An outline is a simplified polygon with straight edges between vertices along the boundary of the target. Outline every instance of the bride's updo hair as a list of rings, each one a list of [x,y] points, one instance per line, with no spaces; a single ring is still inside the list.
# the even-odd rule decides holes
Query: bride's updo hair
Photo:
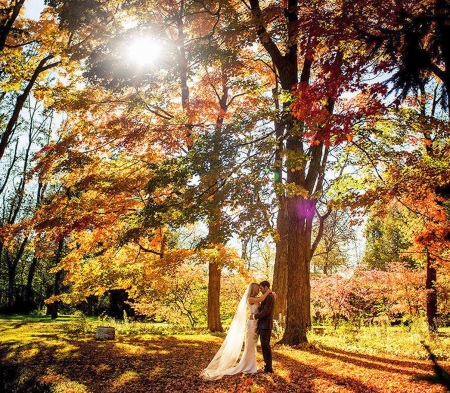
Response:
[[[250,284],[249,297],[256,297],[258,294],[260,289],[259,288],[259,284],[257,283],[252,283]]]

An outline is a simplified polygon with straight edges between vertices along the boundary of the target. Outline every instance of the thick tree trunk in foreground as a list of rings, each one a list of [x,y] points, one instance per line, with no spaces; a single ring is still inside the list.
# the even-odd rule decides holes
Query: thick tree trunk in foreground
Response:
[[[223,332],[223,328],[221,323],[220,314],[220,298],[221,276],[221,268],[218,263],[209,263],[209,272],[208,295],[208,308],[207,312],[208,318],[208,327],[209,331],[214,332]]]
[[[288,282],[286,320],[286,329],[283,338],[281,342],[290,345],[296,345],[307,342],[307,331],[309,330],[311,322],[310,307],[310,271],[311,249],[311,227],[312,217],[310,217],[313,202],[300,197],[291,197],[288,201],[288,210],[289,214],[288,221],[289,234],[288,251]]]
[[[277,218],[277,233],[276,250],[273,280],[273,289],[277,294],[277,300],[275,303],[274,318],[280,320],[285,328],[286,318],[287,301],[288,255],[288,245],[289,239],[287,217],[287,209],[286,198],[281,198],[280,207]]]
[[[293,117],[289,102],[284,102],[280,119],[283,124],[286,138],[278,139],[286,141],[285,145],[281,144],[277,148],[283,151],[283,156],[294,157],[296,159],[283,161],[284,171],[287,175],[286,182],[294,186],[297,191],[289,195],[285,194],[279,198],[282,202],[277,225],[278,233],[276,262],[274,274],[274,288],[280,294],[276,311],[286,308],[286,330],[281,342],[288,345],[296,345],[307,341],[306,333],[310,325],[310,274],[309,269],[312,252],[311,234],[312,220],[315,214],[315,203],[309,197],[318,191],[319,166],[323,164],[321,147],[311,148],[308,152],[304,151],[302,132],[303,123]],[[309,83],[312,62],[312,58],[305,58],[299,79],[297,38],[298,28],[298,0],[289,0],[284,11],[287,25],[288,52],[282,53],[266,27],[266,22],[258,0],[250,0],[253,23],[261,43],[269,54],[277,71],[282,91],[291,93],[299,81],[305,84]],[[298,165],[301,160],[304,165]]]

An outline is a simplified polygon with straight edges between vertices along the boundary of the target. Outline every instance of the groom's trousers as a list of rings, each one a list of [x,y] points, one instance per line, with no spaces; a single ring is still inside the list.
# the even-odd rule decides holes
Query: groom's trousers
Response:
[[[269,329],[259,329],[259,332],[262,352],[265,365],[264,370],[265,371],[272,372],[272,356],[270,344],[271,334],[271,330]]]

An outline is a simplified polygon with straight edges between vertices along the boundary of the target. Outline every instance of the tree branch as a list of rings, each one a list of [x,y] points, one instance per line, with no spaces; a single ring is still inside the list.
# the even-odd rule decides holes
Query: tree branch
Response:
[[[22,94],[18,96],[15,105],[14,110],[8,123],[3,134],[0,139],[0,159],[2,158],[8,145],[10,139],[15,130],[15,126],[18,120],[20,112],[23,108],[24,104],[30,93],[39,75],[43,72],[57,65],[57,62],[46,64],[48,60],[52,59],[55,56],[51,55],[48,55],[40,61],[33,74],[25,89]]]

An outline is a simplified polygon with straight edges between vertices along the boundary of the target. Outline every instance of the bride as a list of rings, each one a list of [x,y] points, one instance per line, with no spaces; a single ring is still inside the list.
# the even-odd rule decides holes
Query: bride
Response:
[[[259,304],[264,301],[268,294],[273,291],[269,290],[261,297],[257,297],[260,289],[258,283],[250,283],[239,303],[236,313],[232,321],[226,337],[222,345],[209,364],[200,374],[203,379],[210,380],[216,380],[221,378],[225,375],[233,375],[239,373],[251,374],[257,372],[256,355],[256,349],[258,336],[256,331],[257,325],[257,320],[247,320],[247,307],[253,315],[258,312]],[[244,351],[238,364],[235,363],[238,359],[241,351],[245,336],[245,344]]]

